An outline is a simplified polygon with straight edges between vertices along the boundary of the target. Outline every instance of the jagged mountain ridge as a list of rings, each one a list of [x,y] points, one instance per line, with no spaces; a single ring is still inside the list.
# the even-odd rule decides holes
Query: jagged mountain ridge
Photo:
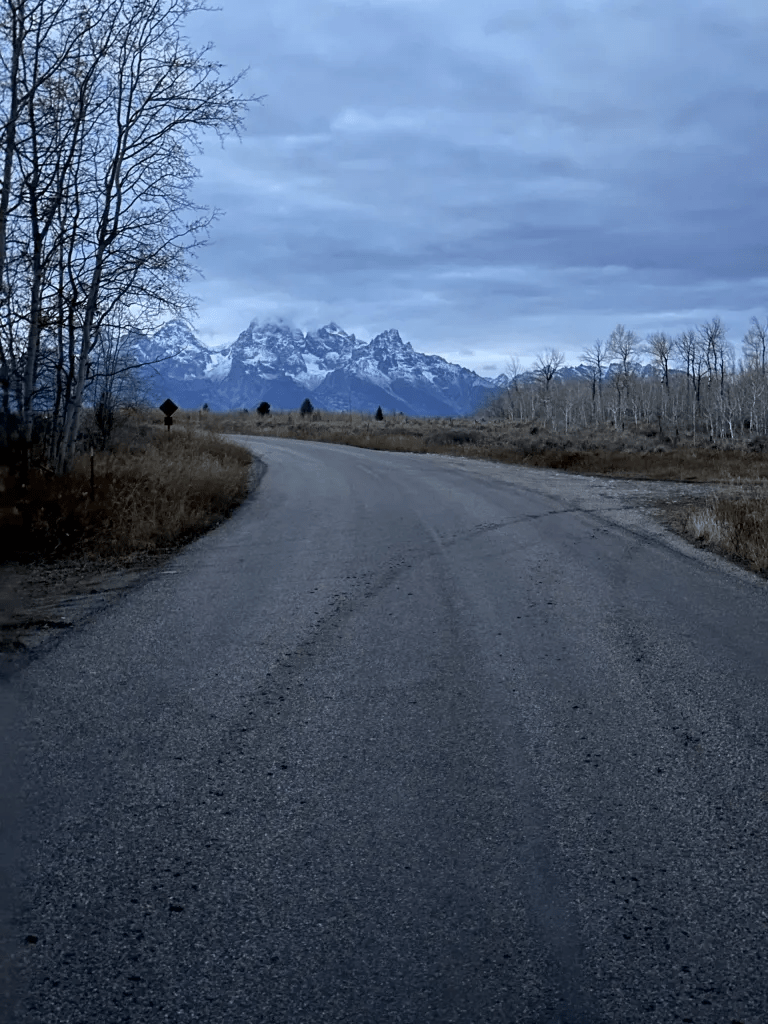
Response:
[[[380,405],[385,412],[401,411],[416,416],[451,416],[472,414],[497,387],[495,382],[437,356],[419,353],[393,329],[382,332],[369,342],[363,342],[334,323],[306,333],[284,321],[266,322],[253,321],[232,345],[213,350],[202,344],[185,321],[171,321],[152,336],[137,339],[134,344],[138,361],[152,362],[146,373],[154,398],[169,396],[184,409],[198,407],[205,403],[212,409],[252,408],[265,400],[275,409],[296,409],[307,396],[315,407],[331,411],[374,409]]]
[[[174,319],[150,337],[141,336],[133,342],[137,361],[151,364],[144,371],[154,400],[170,397],[183,408],[195,408],[206,404],[215,411],[243,408],[251,409],[265,400],[275,409],[297,409],[308,396],[316,408],[332,411],[373,410],[380,405],[385,412],[401,411],[414,416],[464,416],[473,414],[492,395],[514,383],[506,373],[491,380],[437,356],[417,352],[392,328],[364,343],[332,322],[307,333],[282,320],[263,322],[254,319],[233,344],[213,350],[199,341],[187,322]],[[591,370],[585,365],[560,367],[555,377],[560,380],[591,379]],[[638,364],[632,367],[641,377],[656,374],[655,368]],[[518,374],[518,383],[528,384],[536,378],[532,370]],[[609,380],[618,370],[618,364],[608,366],[603,379]]]

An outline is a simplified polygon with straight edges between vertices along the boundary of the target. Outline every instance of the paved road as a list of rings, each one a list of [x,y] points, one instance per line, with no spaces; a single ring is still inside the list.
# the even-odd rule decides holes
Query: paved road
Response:
[[[111,609],[64,638],[5,686],[19,707],[20,879],[12,925],[18,1021],[105,1024],[167,1021],[259,1024],[487,1024],[765,1023],[768,1019],[768,593],[763,583],[749,581],[537,486],[536,472],[439,457],[391,454],[260,438],[249,442],[269,466],[258,491],[228,523],[192,546]]]

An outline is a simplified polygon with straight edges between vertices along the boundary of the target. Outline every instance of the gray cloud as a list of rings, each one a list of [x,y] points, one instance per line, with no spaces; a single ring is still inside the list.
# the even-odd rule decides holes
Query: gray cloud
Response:
[[[764,191],[766,85],[763,56],[768,35],[768,12],[748,0],[667,4],[553,0],[516,5],[479,0],[470,6],[457,0],[264,0],[258,5],[229,0],[220,14],[196,15],[195,38],[216,40],[219,56],[232,71],[249,63],[248,88],[269,97],[250,113],[243,142],[210,147],[201,159],[197,199],[226,210],[201,258],[200,329],[210,341],[230,341],[253,316],[283,315],[309,327],[333,319],[364,337],[395,325],[411,343],[487,372],[501,369],[511,353],[528,360],[543,345],[556,344],[572,357],[620,321],[641,330],[680,329],[719,313],[738,344],[751,314],[764,312],[768,277]]]

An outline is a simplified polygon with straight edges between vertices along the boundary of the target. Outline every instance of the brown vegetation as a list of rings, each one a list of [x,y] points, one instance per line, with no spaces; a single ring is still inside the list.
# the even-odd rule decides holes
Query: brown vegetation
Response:
[[[768,456],[762,438],[750,442],[726,441],[694,446],[689,436],[675,445],[652,429],[627,429],[620,437],[606,428],[579,429],[565,435],[533,422],[513,422],[484,418],[417,419],[398,414],[377,422],[373,415],[322,412],[308,421],[293,413],[277,413],[265,418],[252,413],[218,413],[187,414],[192,420],[223,434],[266,435],[341,444],[378,450],[457,455],[593,475],[688,482],[727,482],[735,478],[768,479]]]
[[[171,548],[210,528],[230,512],[245,497],[252,458],[247,450],[212,433],[174,426],[171,433],[147,423],[134,420],[122,430],[119,442],[109,451],[97,451],[94,457],[94,485],[91,491],[91,459],[88,451],[77,453],[70,473],[58,476],[35,464],[26,474],[6,470],[0,481],[2,488],[0,511],[1,560],[25,561],[74,557],[121,559],[137,553]]]
[[[698,507],[687,510],[683,524],[684,532],[694,540],[761,574],[768,574],[768,490],[764,483],[760,484],[739,482],[727,493],[713,495]]]

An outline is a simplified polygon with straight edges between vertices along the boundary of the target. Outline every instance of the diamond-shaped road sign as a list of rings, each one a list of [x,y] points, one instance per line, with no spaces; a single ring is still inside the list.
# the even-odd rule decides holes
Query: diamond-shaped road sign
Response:
[[[178,407],[169,397],[159,407],[160,411],[162,411],[166,417],[170,417],[177,411]]]

